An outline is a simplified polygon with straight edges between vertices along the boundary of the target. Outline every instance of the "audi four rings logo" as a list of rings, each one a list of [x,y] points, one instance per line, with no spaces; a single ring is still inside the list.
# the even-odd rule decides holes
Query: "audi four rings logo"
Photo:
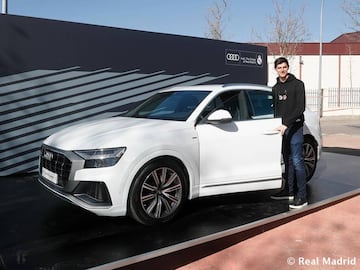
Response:
[[[226,59],[230,61],[240,61],[240,55],[236,53],[227,53],[226,55]]]

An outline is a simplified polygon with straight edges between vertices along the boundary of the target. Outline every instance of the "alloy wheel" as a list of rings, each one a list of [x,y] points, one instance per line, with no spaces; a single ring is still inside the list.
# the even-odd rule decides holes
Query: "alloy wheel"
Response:
[[[183,188],[181,180],[178,174],[172,169],[168,167],[161,167],[155,169],[150,173],[147,176],[141,187],[140,194],[140,199],[141,205],[143,209],[147,214],[149,216],[157,219],[166,217],[170,215],[175,211],[176,211],[181,202],[182,198],[182,190]]]
[[[312,143],[305,141],[303,145],[303,152],[304,160],[305,164],[306,176],[308,182],[314,173],[316,166],[317,160],[317,156],[316,149]]]

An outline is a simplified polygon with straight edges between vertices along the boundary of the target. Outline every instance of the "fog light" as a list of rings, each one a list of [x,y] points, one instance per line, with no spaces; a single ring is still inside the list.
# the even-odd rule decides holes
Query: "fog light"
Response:
[[[81,181],[73,192],[73,195],[77,197],[79,199],[87,203],[88,204],[99,206],[111,206],[112,204],[109,192],[108,191],[107,187],[104,182],[99,182]]]

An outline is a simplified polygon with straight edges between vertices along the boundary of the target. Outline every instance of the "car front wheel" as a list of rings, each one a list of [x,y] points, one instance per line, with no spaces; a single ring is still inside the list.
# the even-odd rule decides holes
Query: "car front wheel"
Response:
[[[150,163],[144,166],[137,175],[130,190],[129,197],[129,210],[132,217],[139,222],[146,225],[152,225],[169,221],[178,213],[186,199],[187,189],[187,181],[186,176],[182,168],[174,161],[170,159],[162,159]]]

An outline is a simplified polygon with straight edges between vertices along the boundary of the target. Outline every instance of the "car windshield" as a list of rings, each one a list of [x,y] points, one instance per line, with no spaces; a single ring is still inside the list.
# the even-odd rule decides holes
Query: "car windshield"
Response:
[[[186,121],[191,114],[200,103],[210,92],[208,91],[170,91],[168,92],[163,92],[156,94],[150,98],[133,110],[129,112],[126,116],[139,118],[158,119],[167,120]]]

